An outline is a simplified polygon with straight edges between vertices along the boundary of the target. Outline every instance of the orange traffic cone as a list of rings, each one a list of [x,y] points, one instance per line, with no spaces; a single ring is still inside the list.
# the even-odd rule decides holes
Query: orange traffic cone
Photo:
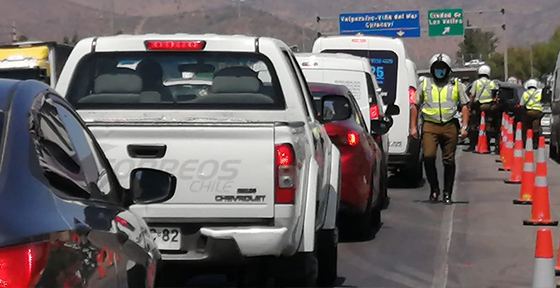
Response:
[[[97,265],[97,269],[99,276],[100,279],[106,277],[106,273],[104,265],[105,258],[107,255],[106,256],[106,252],[103,248],[98,254],[96,259]]]
[[[537,164],[536,173],[536,177],[534,181],[534,186],[533,201],[531,219],[523,221],[524,225],[543,226],[558,226],[558,221],[551,220],[550,211],[549,194],[547,180],[547,166],[545,153],[546,146],[545,137],[539,137],[539,146],[537,152],[537,156],[536,160]],[[528,130],[528,137],[530,131],[532,135],[532,130]]]
[[[534,270],[532,287],[536,288],[545,287],[556,287],[555,278],[554,256],[553,252],[552,235],[552,231],[549,229],[539,229],[537,232],[535,255]]]
[[[513,153],[513,166],[511,170],[511,175],[509,180],[504,180],[505,183],[510,184],[521,184],[523,167],[523,155],[522,130],[522,126],[521,122],[517,122],[517,128],[515,134],[515,145]]]
[[[488,146],[486,131],[485,116],[485,112],[481,112],[481,120],[479,128],[479,132],[478,141],[476,149],[476,153],[481,154],[486,154],[490,153]]]
[[[497,170],[501,171],[511,171],[511,170],[513,166],[513,150],[514,146],[513,131],[513,119],[512,117],[508,117],[508,122],[506,128],[506,142],[504,146],[504,156],[503,167],[502,167]]]
[[[555,269],[555,272],[556,276],[560,276],[560,245],[559,247],[557,261]]]
[[[505,144],[507,141],[506,134],[507,116],[506,112],[502,114],[502,119],[500,129],[500,137],[499,141],[500,155],[499,159],[495,159],[496,163],[503,163],[504,161],[504,152]]]
[[[533,192],[534,188],[535,178],[534,156],[533,149],[533,133],[532,129],[527,131],[526,147],[525,151],[523,169],[521,186],[519,199],[513,200],[513,204],[530,205],[532,202]]]

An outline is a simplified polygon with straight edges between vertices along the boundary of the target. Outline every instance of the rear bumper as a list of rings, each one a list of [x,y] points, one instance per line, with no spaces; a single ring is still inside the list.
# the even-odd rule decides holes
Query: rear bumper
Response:
[[[359,163],[365,161],[366,161],[363,156],[348,156],[342,155],[341,162],[341,182],[340,201],[346,205],[340,207],[340,211],[345,211],[347,207],[352,207],[352,210],[365,211],[370,190],[370,186],[366,182],[364,175],[364,171],[359,167],[365,167]]]
[[[388,159],[388,168],[393,169],[403,167],[407,167],[416,165],[420,157],[419,155],[421,151],[421,142],[420,138],[416,139],[410,136],[408,138],[408,149],[405,153],[399,154],[389,154]]]
[[[180,251],[160,251],[162,256],[162,260],[167,261],[198,264],[215,265],[233,265],[243,263],[251,257],[268,256],[281,256],[289,250],[290,244],[287,240],[288,229],[284,227],[249,226],[251,227],[202,227],[196,233],[188,235],[182,230],[183,237]]]

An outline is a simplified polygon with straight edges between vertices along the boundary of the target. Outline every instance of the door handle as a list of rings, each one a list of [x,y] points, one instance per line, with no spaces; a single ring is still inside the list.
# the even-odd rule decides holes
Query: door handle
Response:
[[[161,158],[165,155],[167,147],[166,145],[162,144],[142,145],[138,145],[132,144],[127,146],[128,155],[132,158],[149,158],[153,159],[157,158]]]

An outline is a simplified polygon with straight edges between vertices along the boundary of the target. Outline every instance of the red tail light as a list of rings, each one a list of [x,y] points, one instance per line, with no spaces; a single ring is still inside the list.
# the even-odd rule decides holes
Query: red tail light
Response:
[[[416,101],[417,91],[418,90],[413,87],[409,87],[409,103],[410,105],[414,105]]]
[[[370,116],[371,120],[377,120],[379,117],[380,112],[379,110],[379,106],[377,105],[374,105],[370,106]]]
[[[276,145],[276,154],[275,158],[276,166],[276,176],[275,199],[275,204],[291,204],[295,203],[295,195],[297,179],[297,172],[295,154],[293,147],[289,144],[283,144],[279,145]]]
[[[28,244],[0,248],[0,287],[4,288],[15,287],[34,287],[39,280],[42,272],[46,266],[48,257],[50,244],[48,242]]]
[[[205,49],[206,41],[146,41],[145,44],[147,50],[171,51],[199,51]]]
[[[359,134],[358,134],[354,132],[349,132],[347,136],[348,144],[348,145],[353,146],[355,146],[359,144]]]

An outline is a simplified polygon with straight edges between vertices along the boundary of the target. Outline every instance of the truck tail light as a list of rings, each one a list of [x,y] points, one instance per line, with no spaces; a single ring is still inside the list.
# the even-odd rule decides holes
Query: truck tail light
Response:
[[[0,248],[0,287],[34,287],[38,282],[43,271],[46,266],[49,253],[50,242],[43,242],[41,243],[34,243]]]
[[[294,148],[289,144],[281,144],[275,146],[276,153],[275,157],[276,171],[275,204],[295,204],[295,194],[297,186],[297,169]]]
[[[357,146],[359,143],[359,134],[355,132],[349,132],[347,135],[347,141],[348,145],[353,146]]]
[[[380,115],[379,106],[377,105],[371,105],[370,108],[370,116],[371,120],[375,120],[379,119],[379,113]]]
[[[147,50],[154,51],[200,51],[204,49],[206,45],[206,41],[155,41],[149,40],[144,42]]]
[[[409,103],[410,105],[414,105],[416,101],[417,91],[417,89],[413,87],[409,87]]]

